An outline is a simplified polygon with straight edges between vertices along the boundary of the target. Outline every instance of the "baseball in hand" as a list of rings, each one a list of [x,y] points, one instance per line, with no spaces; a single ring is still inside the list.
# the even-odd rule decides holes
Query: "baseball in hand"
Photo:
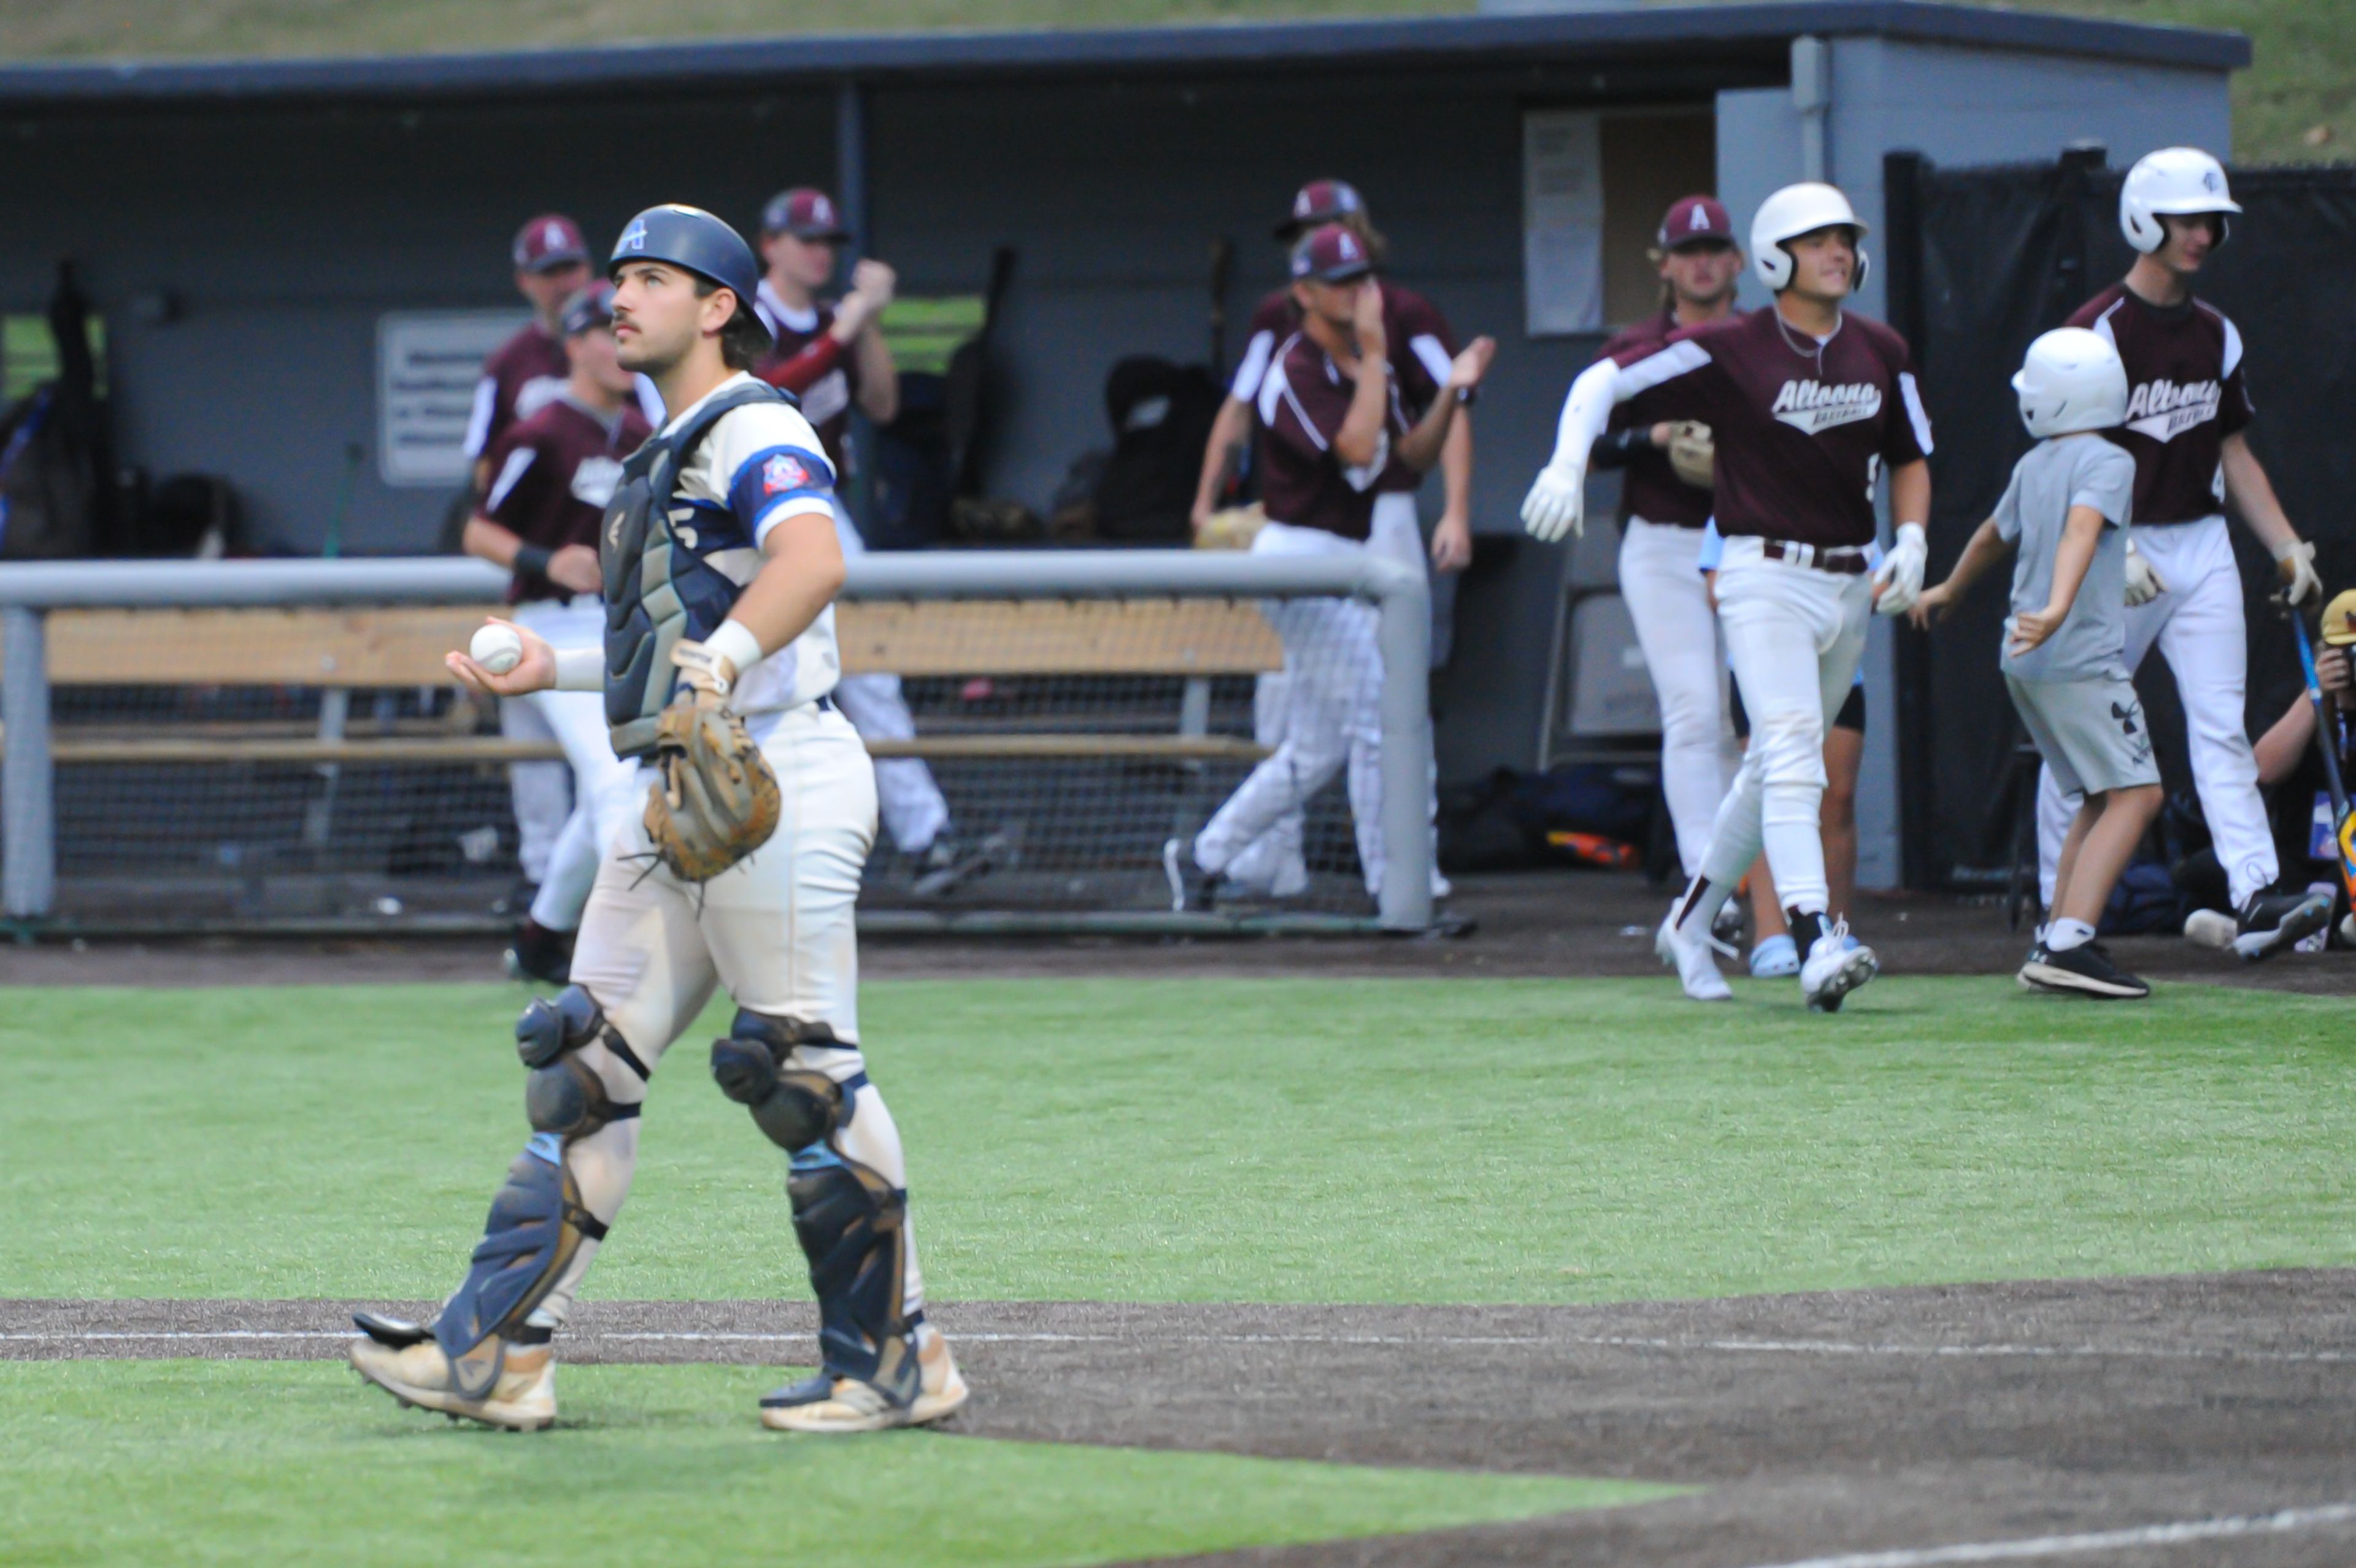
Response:
[[[523,645],[519,633],[511,626],[497,623],[485,624],[474,634],[469,645],[469,656],[492,675],[504,675],[513,670],[522,658]]]

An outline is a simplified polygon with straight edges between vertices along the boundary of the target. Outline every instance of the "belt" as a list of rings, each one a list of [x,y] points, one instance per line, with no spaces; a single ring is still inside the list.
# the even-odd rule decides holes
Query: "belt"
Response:
[[[1868,552],[1859,547],[1824,547],[1794,541],[1766,539],[1762,544],[1763,557],[1837,575],[1852,576],[1864,574],[1869,569]]]

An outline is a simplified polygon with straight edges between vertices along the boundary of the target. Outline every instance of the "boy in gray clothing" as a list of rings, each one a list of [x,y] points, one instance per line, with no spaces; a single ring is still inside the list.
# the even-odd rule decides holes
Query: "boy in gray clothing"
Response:
[[[2062,851],[2051,915],[2018,978],[2027,987],[2111,998],[2147,997],[2149,986],[2117,966],[2093,936],[2113,889],[2161,804],[2159,777],[2146,722],[2124,659],[2126,541],[2136,470],[2132,456],[2097,433],[2125,421],[2129,390],[2117,350],[2091,330],[2063,327],[2038,338],[2013,380],[2026,425],[2040,443],[2022,458],[1993,515],[1976,531],[1946,581],[1922,593],[1912,614],[1919,626],[1936,621],[2005,550],[2019,546],[2002,663],[2008,690],[2029,732],[2062,787],[2085,794]]]

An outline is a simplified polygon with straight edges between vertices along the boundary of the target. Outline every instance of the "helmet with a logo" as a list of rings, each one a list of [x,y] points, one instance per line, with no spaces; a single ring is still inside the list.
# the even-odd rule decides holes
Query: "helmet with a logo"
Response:
[[[1861,242],[1869,226],[1857,217],[1847,197],[1834,186],[1816,182],[1804,182],[1782,187],[1761,204],[1751,225],[1751,259],[1759,275],[1771,290],[1783,291],[1793,282],[1794,262],[1785,242],[1822,229],[1837,226],[1850,228],[1858,240],[1855,271],[1849,283],[1852,292],[1863,287],[1869,272],[1869,260]]]
[[[2115,428],[2126,421],[2129,398],[2128,379],[2121,357],[2111,342],[2093,330],[2064,326],[2041,335],[2029,347],[2021,368],[2009,381],[2018,395],[2021,417],[2030,434],[2040,439],[2078,432]]]
[[[2145,155],[2130,169],[2122,187],[2119,215],[2122,232],[2134,249],[2147,254],[2158,251],[2168,237],[2162,215],[2219,215],[2221,243],[2230,230],[2226,214],[2241,213],[2242,208],[2231,199],[2225,171],[2214,156],[2193,147],[2168,147]]]
[[[609,278],[632,261],[659,261],[691,272],[734,292],[739,315],[760,321],[755,306],[760,271],[749,246],[732,226],[705,209],[678,204],[668,204],[643,210],[626,225],[607,263]]]

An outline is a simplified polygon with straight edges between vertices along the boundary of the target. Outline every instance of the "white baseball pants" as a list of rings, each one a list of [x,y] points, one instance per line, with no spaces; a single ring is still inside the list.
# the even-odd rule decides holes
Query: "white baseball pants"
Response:
[[[1826,730],[1854,682],[1863,654],[1872,601],[1869,576],[1835,574],[1764,557],[1759,538],[1729,539],[1717,581],[1719,614],[1732,667],[1751,718],[1751,741],[1717,816],[1700,870],[1714,887],[1734,888],[1763,848],[1779,895],[1787,908],[1822,914],[1829,905],[1821,829],[1821,801],[1827,782],[1823,757]]]
[[[1195,838],[1193,850],[1198,866],[1210,874],[1222,873],[1248,847],[1299,810],[1344,766],[1358,850],[1370,892],[1379,889],[1384,859],[1380,827],[1380,692],[1383,669],[1376,636],[1377,615],[1373,606],[1350,599],[1308,598],[1263,602],[1261,608],[1284,646],[1287,684],[1282,735],[1272,755],[1261,761]],[[1354,553],[1367,547],[1320,529],[1269,522],[1254,539],[1253,553],[1290,556]]]
[[[2133,539],[2166,586],[2159,597],[2126,612],[2126,663],[2134,672],[2156,645],[2175,677],[2187,720],[2190,759],[2201,807],[2236,907],[2279,879],[2279,867],[2246,726],[2247,639],[2243,585],[2222,516],[2183,524],[2135,526]],[[2040,891],[2051,905],[2061,846],[2083,795],[2066,795],[2049,768],[2040,776],[2038,802]]]
[[[625,821],[641,808],[644,792],[635,787],[635,768],[614,754],[601,693],[549,690],[502,702],[502,731],[553,740],[565,751],[564,763],[513,764],[516,768],[548,767],[569,772],[571,805],[541,871],[530,912],[535,923],[550,930],[574,930],[579,924],[602,859],[621,833]],[[604,614],[595,600],[577,597],[570,605],[541,600],[516,605],[512,620],[557,646],[590,645],[603,640]]]
[[[571,976],[594,997],[633,1051],[651,1069],[692,1024],[719,987],[742,1008],[830,1025],[841,1049],[797,1048],[793,1063],[845,1083],[866,1071],[858,1044],[855,902],[877,827],[874,773],[853,729],[841,714],[807,705],[747,720],[780,784],[781,818],[771,840],[748,859],[701,886],[682,883],[652,860],[643,824],[634,819],[601,865],[576,944]],[[622,1208],[635,1168],[639,1119],[631,1117],[566,1146],[566,1159],[589,1210],[608,1225]],[[851,1120],[836,1139],[843,1154],[905,1187],[905,1158],[896,1127],[877,1089],[866,1083],[853,1093]],[[643,1101],[647,1085],[600,1044],[581,1051],[617,1104]],[[534,1320],[555,1324],[566,1314],[595,1246],[586,1243]],[[924,1295],[910,1231],[905,1292],[907,1309],[920,1309]]]
[[[1729,716],[1725,645],[1698,567],[1703,530],[1628,519],[1617,560],[1621,590],[1656,694],[1662,726],[1662,784],[1684,874],[1689,878],[1699,872],[1717,814],[1742,759]]]
[[[873,760],[883,823],[895,848],[905,854],[922,854],[949,825],[949,807],[927,764],[921,758],[897,757]],[[841,676],[831,695],[863,740],[914,740],[916,731],[897,675],[873,673]],[[867,554],[863,539],[846,511],[838,503],[834,514],[837,535],[846,561]]]

